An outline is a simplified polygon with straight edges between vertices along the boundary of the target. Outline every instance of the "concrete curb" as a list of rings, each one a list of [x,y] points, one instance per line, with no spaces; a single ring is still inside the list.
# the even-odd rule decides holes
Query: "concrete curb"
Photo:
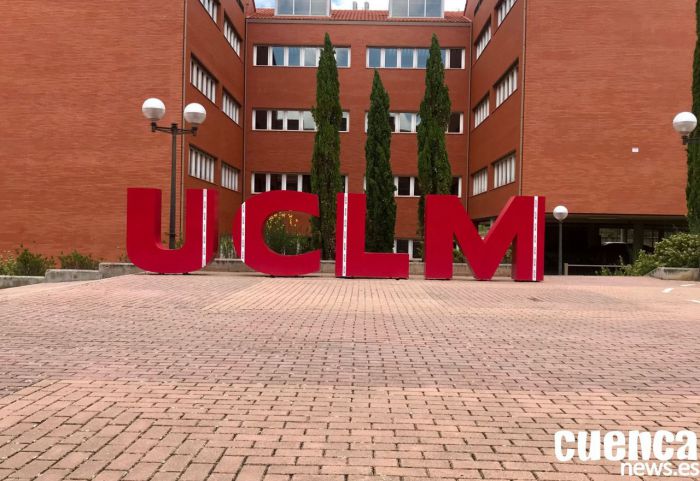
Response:
[[[41,276],[0,276],[0,289],[19,287],[41,283],[45,282],[45,277]]]
[[[99,271],[95,270],[56,269],[50,269],[46,271],[45,278],[45,282],[50,283],[99,280],[103,278]]]
[[[646,275],[659,279],[665,280],[688,281],[695,281],[700,280],[700,268],[681,268],[659,267]]]
[[[208,272],[250,273],[255,272],[239,259],[226,259],[216,258],[202,270]],[[101,263],[99,267],[100,272],[104,278],[140,273],[144,272],[132,264],[128,263]],[[467,263],[454,263],[454,276],[473,276],[472,272]],[[411,261],[409,268],[409,275],[424,275],[424,263],[419,261]],[[335,274],[335,261],[321,261],[321,266],[320,273],[327,274]],[[501,264],[496,272],[495,277],[511,277],[511,264]]]
[[[100,263],[98,268],[102,278],[109,278],[118,276],[136,274],[144,272],[132,263]]]

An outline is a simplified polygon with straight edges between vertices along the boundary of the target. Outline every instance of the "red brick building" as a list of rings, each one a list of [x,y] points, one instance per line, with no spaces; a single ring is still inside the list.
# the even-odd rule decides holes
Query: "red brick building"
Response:
[[[232,107],[243,104],[245,8],[238,0],[197,1],[159,0],[136,3],[63,0],[59,2],[14,3],[4,7],[0,22],[3,33],[0,43],[0,90],[3,94],[3,113],[0,124],[3,141],[0,186],[0,252],[12,251],[21,244],[49,256],[76,250],[114,261],[125,256],[125,234],[126,188],[134,185],[163,189],[163,233],[167,240],[170,181],[170,136],[152,134],[139,109],[145,98],[160,97],[168,110],[160,125],[183,124],[183,109],[188,102],[204,104],[209,116],[197,136],[178,140],[178,213],[183,213],[180,203],[185,187],[218,186],[222,201],[221,227],[225,227],[241,200],[240,187],[222,188],[222,170],[230,180],[243,168],[242,114]],[[196,87],[191,76],[193,60],[206,67],[206,75],[198,74]],[[190,175],[190,165],[198,164],[197,175],[213,182],[206,182]]]
[[[459,12],[446,12],[444,17],[432,18],[391,17],[387,11],[357,10],[333,11],[327,16],[291,16],[276,14],[274,9],[259,9],[249,16],[247,24],[247,48],[246,143],[246,195],[277,188],[289,188],[290,177],[294,188],[304,189],[304,178],[310,171],[314,135],[310,110],[315,103],[316,69],[318,50],[327,31],[337,49],[341,105],[346,116],[345,128],[341,135],[341,174],[345,176],[348,192],[363,192],[365,164],[364,153],[366,119],[374,69],[378,70],[390,97],[391,111],[395,120],[395,133],[392,137],[391,162],[396,184],[397,218],[396,235],[400,249],[410,249],[416,236],[418,195],[417,180],[417,114],[424,91],[425,64],[433,32],[438,36],[447,63],[445,76],[452,102],[453,122],[447,134],[447,145],[454,178],[454,193],[465,197],[462,187],[466,179],[468,143],[467,139],[469,68],[470,22]]]
[[[473,44],[472,83],[470,98],[473,115],[469,155],[470,193],[467,207],[475,219],[491,219],[510,195],[547,195],[548,212],[560,203],[568,207],[570,215],[565,225],[565,261],[577,263],[617,263],[618,256],[627,252],[620,244],[649,249],[663,234],[684,228],[686,163],[685,152],[670,124],[675,113],[689,109],[693,46],[695,41],[694,2],[687,0],[668,2],[621,0],[610,2],[570,2],[530,0],[468,0],[465,13],[473,22]],[[552,266],[556,236],[555,221],[548,223],[548,262]],[[504,165],[510,163],[512,170],[503,173]],[[478,127],[473,120],[480,114]]]
[[[161,97],[168,110],[162,124],[183,123],[182,110],[189,101],[203,104],[209,115],[197,136],[179,139],[178,201],[187,187],[218,188],[221,198],[220,231],[225,234],[242,199],[268,189],[307,190],[314,126],[309,112],[314,103],[316,64],[324,34],[328,32],[336,48],[346,129],[341,135],[341,170],[350,193],[363,191],[365,124],[373,71],[377,68],[389,93],[397,129],[392,139],[392,169],[396,177],[398,216],[396,232],[398,250],[411,250],[416,237],[417,177],[416,115],[423,93],[425,55],[433,32],[441,42],[453,114],[446,136],[455,189],[474,218],[487,225],[511,195],[546,195],[549,210],[562,203],[572,212],[566,223],[567,262],[606,263],[631,246],[639,248],[684,225],[685,155],[669,123],[675,113],[689,108],[694,22],[692,1],[662,2],[651,0],[576,3],[551,0],[468,0],[464,12],[444,12],[441,1],[391,0],[389,10],[332,10],[325,0],[279,0],[275,9],[263,9],[234,0],[159,0],[142,5],[65,1],[31,7],[7,6],[1,20],[0,58],[13,68],[0,70],[0,88],[6,94],[0,124],[3,135],[3,172],[0,182],[3,227],[0,231],[0,252],[23,244],[50,255],[77,249],[111,261],[125,255],[125,191],[128,186],[158,187],[164,191],[163,232],[167,231],[167,203],[170,173],[168,136],[151,134],[138,109],[146,97]],[[554,221],[548,231],[549,251],[554,252]]]

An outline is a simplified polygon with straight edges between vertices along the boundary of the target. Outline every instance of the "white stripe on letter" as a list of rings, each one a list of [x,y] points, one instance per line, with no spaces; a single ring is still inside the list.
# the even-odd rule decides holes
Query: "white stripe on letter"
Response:
[[[533,242],[532,265],[532,281],[537,281],[538,245],[538,196],[534,196],[533,219]]]

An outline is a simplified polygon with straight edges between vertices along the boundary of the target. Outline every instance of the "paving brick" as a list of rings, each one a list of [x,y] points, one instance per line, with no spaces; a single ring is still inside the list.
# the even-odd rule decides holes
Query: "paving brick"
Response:
[[[698,308],[680,296],[697,296],[698,286],[661,293],[668,284],[650,279],[604,278],[548,279],[540,285],[507,283],[339,280],[331,278],[283,279],[208,274],[193,276],[135,276],[46,290],[25,290],[19,295],[0,290],[0,339],[4,374],[0,379],[0,478],[129,480],[234,480],[250,481],[361,480],[403,481],[468,479],[566,481],[600,481],[617,477],[616,466],[604,463],[557,463],[553,455],[553,435],[559,429],[699,429],[700,368],[693,348],[700,340],[694,321]],[[23,388],[17,379],[35,379],[37,383]]]

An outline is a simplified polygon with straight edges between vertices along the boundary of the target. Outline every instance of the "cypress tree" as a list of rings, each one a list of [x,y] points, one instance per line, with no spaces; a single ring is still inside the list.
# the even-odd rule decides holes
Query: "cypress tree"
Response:
[[[312,191],[319,196],[320,217],[313,219],[314,236],[317,246],[321,248],[323,259],[333,259],[335,255],[336,196],[342,189],[340,171],[340,140],[339,131],[342,120],[342,110],[339,98],[339,82],[334,50],[328,33],[326,33],[317,71],[316,105],[312,110],[317,129],[313,149],[311,176]]]
[[[367,138],[365,147],[366,167],[365,177],[366,181],[367,208],[366,225],[366,250],[370,252],[389,252],[393,250],[396,215],[396,205],[394,195],[395,187],[390,161],[390,155],[391,135],[392,131],[390,113],[390,100],[377,71],[375,69],[368,118]]]
[[[445,143],[445,135],[451,111],[451,105],[448,89],[444,81],[444,67],[437,36],[433,34],[427,66],[425,80],[425,94],[419,110],[420,120],[417,131],[418,143],[418,170],[421,195],[419,202],[419,235],[423,236],[425,195],[432,194],[450,194],[452,182],[452,175]]]
[[[700,234],[700,144],[690,144],[687,149],[688,155],[687,168],[688,166],[688,174],[686,192],[689,228],[691,232]],[[698,117],[700,117],[700,0],[696,0],[696,28],[698,37],[696,41],[696,45],[694,57],[692,90],[693,102],[692,111]]]

